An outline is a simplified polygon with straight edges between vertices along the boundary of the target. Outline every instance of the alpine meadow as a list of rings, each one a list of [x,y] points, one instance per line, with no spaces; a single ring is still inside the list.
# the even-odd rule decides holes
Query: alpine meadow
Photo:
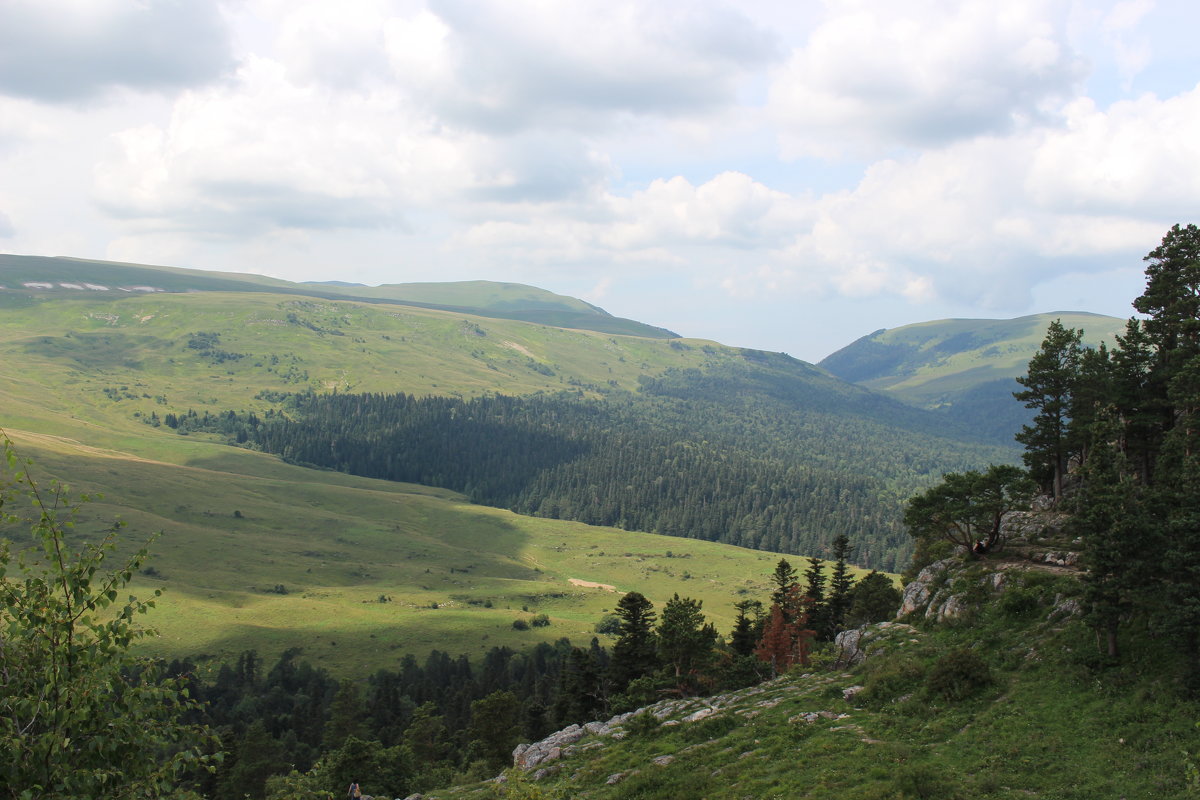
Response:
[[[1200,360],[1200,228],[1176,225],[1147,257],[1146,288],[1123,327],[1099,316],[1058,314],[1032,339],[1028,320],[927,323],[928,334],[879,332],[826,360],[858,386],[790,356],[683,338],[529,286],[483,283],[356,287],[73,259],[0,256],[5,470],[3,576],[5,796],[322,798],[346,784],[391,797],[814,797],[883,798],[1182,796],[1198,792],[1198,605],[1193,375]],[[971,413],[999,406],[995,386],[1004,379],[1014,408],[972,426]],[[1000,425],[1016,426],[1013,446],[1000,442]]]

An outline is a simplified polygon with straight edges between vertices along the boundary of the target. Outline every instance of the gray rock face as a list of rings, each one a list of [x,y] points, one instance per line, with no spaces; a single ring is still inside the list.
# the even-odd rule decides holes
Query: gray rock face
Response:
[[[936,582],[951,565],[960,562],[957,558],[952,557],[932,563],[921,570],[916,579],[905,587],[900,608],[896,616],[898,620],[928,605],[932,592],[931,585]]]
[[[1001,538],[1005,541],[1017,543],[1023,542],[1030,543],[1043,539],[1061,536],[1068,515],[1051,510],[1052,500],[1049,505],[1030,511],[1016,511],[1005,513],[1001,526]]]
[[[839,666],[846,667],[857,665],[871,655],[882,651],[890,646],[900,646],[917,638],[921,635],[914,626],[893,622],[883,622],[864,625],[858,628],[843,631],[836,636],[834,642],[839,654],[837,662]]]

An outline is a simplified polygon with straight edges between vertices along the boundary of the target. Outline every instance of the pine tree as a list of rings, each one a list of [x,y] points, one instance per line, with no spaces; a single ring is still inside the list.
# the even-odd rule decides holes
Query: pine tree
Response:
[[[1134,593],[1153,578],[1146,570],[1143,556],[1152,538],[1145,535],[1148,521],[1137,501],[1136,489],[1126,461],[1117,446],[1119,427],[1112,415],[1102,415],[1095,424],[1093,434],[1096,441],[1082,470],[1082,482],[1075,503],[1077,510],[1072,519],[1072,528],[1084,541],[1084,562],[1088,569],[1083,577],[1085,619],[1096,629],[1098,642],[1103,639],[1102,651],[1112,658],[1118,657],[1118,629],[1121,619],[1130,611]]]
[[[827,606],[828,610],[827,614],[825,638],[832,639],[842,628],[851,600],[850,594],[853,584],[853,578],[848,568],[847,559],[852,555],[848,537],[843,534],[835,538],[833,545],[833,552],[835,563],[830,578],[830,592]]]
[[[771,600],[773,604],[783,605],[791,589],[797,585],[796,574],[795,570],[786,559],[780,559],[771,577],[772,582],[776,587],[772,593]]]
[[[809,565],[805,573],[806,587],[805,594],[808,599],[808,620],[807,625],[817,632],[818,637],[825,638],[824,633],[829,629],[829,610],[826,600],[825,592],[826,578],[824,571],[824,562],[819,558],[811,556],[808,560]]]
[[[658,669],[659,663],[654,624],[656,616],[651,602],[639,592],[628,592],[617,604],[616,613],[622,622],[617,640],[613,645],[609,670],[613,691],[618,692],[623,691],[631,681],[651,674]]]
[[[1069,455],[1068,426],[1073,394],[1079,377],[1082,331],[1065,328],[1059,319],[1051,322],[1040,348],[1029,362],[1026,376],[1016,379],[1026,389],[1013,395],[1028,408],[1038,409],[1032,424],[1024,426],[1016,436],[1017,441],[1025,445],[1024,460],[1032,476],[1045,490],[1052,491],[1056,500],[1061,500]]]
[[[681,598],[677,593],[663,606],[663,612],[657,632],[660,660],[673,675],[681,692],[688,693],[699,681],[712,662],[717,636],[715,628],[705,620],[702,610],[702,601],[689,598]]]
[[[366,727],[364,723],[366,708],[358,686],[349,680],[343,680],[329,708],[329,717],[325,727],[322,742],[322,750],[331,750],[339,747],[350,735],[360,739],[367,739]]]
[[[854,585],[851,594],[851,604],[846,616],[847,627],[856,627],[865,624],[890,620],[895,616],[902,598],[901,592],[887,576],[876,571],[872,571]]]
[[[511,765],[511,754],[517,743],[520,705],[515,695],[509,691],[498,691],[470,704],[470,722],[466,732],[471,751],[484,760],[490,769],[498,770]]]
[[[764,624],[761,601],[755,600],[743,600],[734,605],[737,615],[730,640],[730,647],[735,654],[745,656],[752,655],[758,642],[762,637]]]

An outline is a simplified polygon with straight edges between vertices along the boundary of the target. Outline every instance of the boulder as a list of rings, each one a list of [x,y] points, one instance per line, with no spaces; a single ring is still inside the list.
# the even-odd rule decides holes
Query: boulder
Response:
[[[959,558],[951,557],[927,565],[918,575],[916,579],[905,587],[902,597],[901,606],[896,616],[899,619],[926,607],[932,594],[931,586],[955,563],[959,563]]]
[[[921,634],[913,626],[894,622],[881,622],[864,625],[858,628],[843,631],[835,637],[834,644],[838,651],[838,665],[842,667],[856,666],[870,656],[892,645],[901,646]]]

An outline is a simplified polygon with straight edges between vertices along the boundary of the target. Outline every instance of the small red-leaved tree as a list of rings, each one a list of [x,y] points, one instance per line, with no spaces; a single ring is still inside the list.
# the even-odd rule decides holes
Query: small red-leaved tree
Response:
[[[815,632],[806,627],[808,619],[806,598],[801,597],[799,587],[793,587],[785,597],[783,605],[776,603],[772,605],[769,619],[755,653],[760,660],[771,664],[774,675],[783,672],[795,664],[807,665],[809,661],[809,651]]]

